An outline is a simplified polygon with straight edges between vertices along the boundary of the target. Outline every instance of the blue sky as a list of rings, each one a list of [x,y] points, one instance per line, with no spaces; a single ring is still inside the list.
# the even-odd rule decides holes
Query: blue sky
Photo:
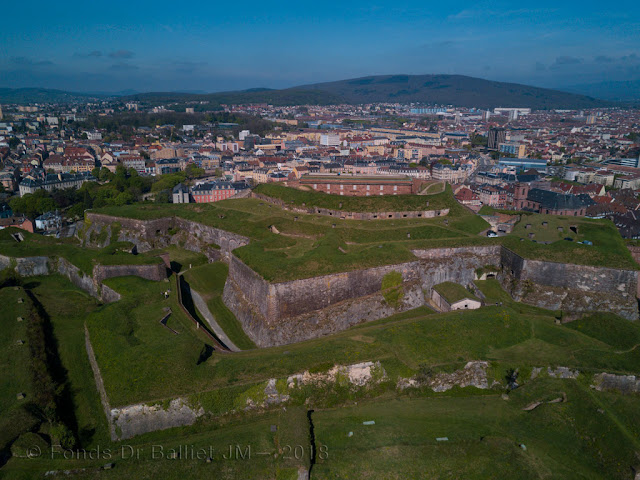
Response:
[[[216,2],[114,1],[110,2],[37,0],[30,2],[5,2],[1,9],[4,19],[0,33],[0,87],[44,87],[80,91],[118,91],[126,89],[141,91],[220,91],[259,87],[276,88],[376,74],[415,74],[434,73],[465,74],[484,78],[553,87],[604,81],[640,79],[640,3],[631,1],[601,2],[584,1],[548,2],[449,2],[331,1],[310,3],[282,1],[264,2]]]

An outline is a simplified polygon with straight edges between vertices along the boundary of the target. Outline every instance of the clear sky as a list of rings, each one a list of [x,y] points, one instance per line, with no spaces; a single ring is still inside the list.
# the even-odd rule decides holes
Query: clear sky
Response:
[[[260,87],[276,88],[376,74],[414,74],[441,73],[458,74],[551,87],[603,81],[640,79],[640,2],[624,0],[605,2],[583,1],[491,2],[453,1],[449,2],[343,1],[308,2],[272,1],[116,1],[69,0],[20,2],[15,0],[2,2],[0,32],[0,87],[42,87],[81,91],[218,91]]]

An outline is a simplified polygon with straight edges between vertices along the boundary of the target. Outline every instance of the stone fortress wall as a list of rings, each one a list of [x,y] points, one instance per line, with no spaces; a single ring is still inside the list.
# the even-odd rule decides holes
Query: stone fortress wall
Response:
[[[95,265],[91,275],[87,275],[77,267],[64,258],[60,257],[47,257],[43,256],[18,258],[0,255],[0,269],[11,268],[19,275],[23,277],[46,275],[57,273],[67,277],[75,286],[85,291],[94,297],[106,303],[116,301],[121,298],[120,294],[102,283],[106,279],[121,276],[136,276],[155,281],[161,281],[167,277],[167,272],[164,264],[160,258],[157,264],[135,265]]]
[[[498,280],[516,300],[546,308],[563,311],[568,319],[583,312],[600,310],[614,312],[630,320],[638,319],[637,293],[639,272],[524,259],[502,245],[414,250],[417,260],[397,265],[391,265],[277,283],[268,282],[232,254],[232,250],[249,242],[248,238],[194,222],[175,218],[146,221],[116,218],[88,213],[92,228],[118,222],[122,226],[119,238],[134,242],[141,249],[173,244],[192,238],[183,247],[205,252],[213,242],[220,246],[220,258],[229,264],[229,273],[222,298],[255,343],[262,347],[291,343],[340,331],[358,323],[377,319],[426,304],[431,287],[446,280],[467,286],[474,280],[476,269],[490,264],[499,268]],[[381,290],[382,278],[392,270],[402,274],[404,295],[398,305],[388,305]]]
[[[364,220],[391,219],[414,218],[431,218],[448,215],[450,209],[414,211],[382,212],[348,212],[317,207],[295,206],[287,203],[282,200],[257,193],[251,191],[251,197],[277,206],[284,210],[290,211],[303,214],[314,214],[334,217],[341,219]],[[425,206],[428,206],[428,201],[425,196]]]

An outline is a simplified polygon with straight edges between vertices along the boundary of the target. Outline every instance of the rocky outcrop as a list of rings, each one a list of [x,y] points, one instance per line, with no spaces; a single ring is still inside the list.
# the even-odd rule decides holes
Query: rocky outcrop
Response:
[[[198,418],[204,414],[204,408],[191,406],[182,397],[170,401],[166,406],[158,404],[149,405],[143,404],[138,404],[120,408],[112,408],[110,414],[119,439],[127,439],[142,434],[159,430],[188,425],[192,425]]]
[[[594,376],[594,389],[601,391],[616,391],[623,394],[627,394],[640,393],[640,378],[633,375],[618,375],[606,373],[601,373]]]
[[[401,378],[398,382],[398,389],[402,390],[407,388],[426,387],[431,389],[435,392],[444,392],[456,386],[462,388],[470,386],[481,389],[486,389],[490,388],[486,371],[488,367],[488,362],[482,361],[475,361],[473,362],[468,362],[463,368],[452,373],[435,373],[431,375],[425,375],[408,378]]]

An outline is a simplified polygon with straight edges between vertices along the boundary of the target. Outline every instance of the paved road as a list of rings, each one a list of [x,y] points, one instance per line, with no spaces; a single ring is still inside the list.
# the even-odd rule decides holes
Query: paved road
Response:
[[[237,352],[241,351],[229,338],[224,332],[215,319],[213,315],[210,311],[206,303],[200,294],[191,288],[190,291],[194,304],[198,310],[207,321],[215,334],[220,340],[223,343],[233,352]]]

